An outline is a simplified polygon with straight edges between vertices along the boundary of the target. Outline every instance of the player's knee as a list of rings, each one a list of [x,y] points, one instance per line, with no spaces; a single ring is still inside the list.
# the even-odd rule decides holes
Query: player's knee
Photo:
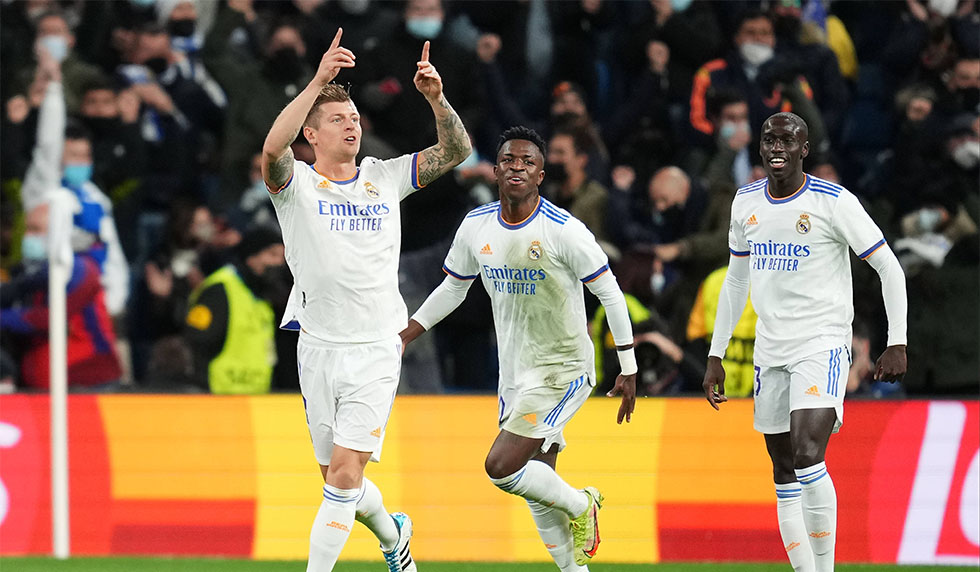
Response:
[[[362,479],[362,473],[359,466],[354,465],[335,464],[330,466],[329,470],[326,477],[326,482],[332,486],[342,489],[353,489],[359,487]]]
[[[794,444],[794,468],[805,468],[810,467],[824,461],[822,448],[817,443],[810,441]]]
[[[500,455],[497,455],[492,452],[487,457],[485,461],[485,471],[490,478],[495,480],[504,478],[513,474],[519,467],[514,467],[512,462]]]

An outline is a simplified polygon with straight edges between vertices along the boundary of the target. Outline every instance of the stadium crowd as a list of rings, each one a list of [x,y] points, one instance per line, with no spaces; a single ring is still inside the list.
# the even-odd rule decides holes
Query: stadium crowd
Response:
[[[77,390],[230,391],[214,372],[238,351],[251,357],[262,381],[238,389],[298,391],[293,333],[277,329],[292,284],[259,164],[262,142],[278,112],[307,84],[339,26],[358,62],[337,79],[349,85],[365,126],[360,155],[389,159],[432,144],[435,120],[411,84],[420,47],[427,39],[447,92],[473,140],[474,153],[454,171],[404,202],[400,288],[411,313],[439,283],[452,233],[468,210],[495,199],[493,164],[497,138],[506,127],[526,124],[547,137],[545,196],[587,224],[605,250],[627,296],[638,344],[640,395],[698,394],[725,266],[731,201],[737,188],[764,176],[758,154],[760,125],[773,112],[790,109],[808,121],[811,147],[805,171],[845,186],[861,198],[903,264],[909,288],[909,372],[902,387],[872,382],[872,359],[884,348],[886,323],[876,275],[854,258],[855,326],[848,392],[867,395],[976,394],[980,340],[980,8],[975,0],[902,0],[855,2],[824,0],[544,0],[446,1],[435,0],[17,0],[0,2],[0,94],[4,103],[0,144],[2,284],[0,288],[0,376],[5,390],[43,390],[47,385],[46,194],[60,185],[78,199],[71,241],[77,257],[68,290],[69,382]],[[492,392],[496,389],[496,350],[488,298],[481,288],[471,288],[464,307],[410,347],[404,358],[403,393]],[[726,357],[730,395],[750,395],[755,313],[747,307]],[[598,360],[616,369],[612,338],[600,314],[591,322]],[[312,163],[312,151],[301,137],[292,145],[296,158]]]

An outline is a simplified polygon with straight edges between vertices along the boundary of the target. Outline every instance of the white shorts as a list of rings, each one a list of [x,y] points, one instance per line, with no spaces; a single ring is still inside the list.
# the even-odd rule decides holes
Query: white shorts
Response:
[[[523,390],[512,387],[501,387],[498,394],[499,416],[498,424],[499,428],[518,435],[534,439],[544,438],[540,451],[546,454],[553,444],[557,443],[560,452],[566,445],[562,432],[563,428],[590,396],[592,389],[588,374],[584,374],[564,386],[541,386]]]
[[[385,430],[397,389],[401,364],[401,338],[397,335],[378,342],[347,344],[326,342],[301,331],[297,345],[299,377],[308,426],[317,462],[322,465],[329,465],[334,444],[355,451],[372,452],[370,460],[378,463],[380,459]]]
[[[846,345],[819,353],[786,365],[777,367],[755,366],[754,403],[754,429],[765,434],[778,434],[790,431],[790,415],[792,411],[807,409],[834,408],[838,417],[832,432],[837,433],[843,421],[843,403],[850,361],[850,352]]]

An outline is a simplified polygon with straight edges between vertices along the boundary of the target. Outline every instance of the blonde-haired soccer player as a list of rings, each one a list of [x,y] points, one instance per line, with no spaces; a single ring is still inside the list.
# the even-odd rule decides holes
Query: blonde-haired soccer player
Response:
[[[898,382],[906,371],[906,326],[907,298],[903,271],[879,229],[855,196],[843,187],[804,173],[802,164],[809,151],[807,124],[793,113],[779,113],[767,118],[762,127],[760,153],[767,176],[738,190],[731,207],[730,259],[726,280],[720,292],[716,320],[703,386],[707,400],[716,409],[725,401],[723,360],[734,326],[742,313],[751,284],[752,304],[758,315],[755,348],[754,427],[763,434],[773,467],[779,529],[790,563],[797,572],[831,572],[834,568],[837,510],[837,495],[824,461],[829,438],[841,425],[850,351],[853,298],[848,247],[874,267],[881,279],[883,297],[889,325],[888,346],[877,361],[875,379]]]
[[[444,318],[462,302],[470,285],[479,275],[491,299],[499,356],[499,433],[487,456],[484,469],[497,488],[526,499],[540,536],[561,571],[584,571],[600,544],[597,514],[604,497],[593,487],[575,490],[555,472],[557,455],[565,445],[562,429],[586,400],[595,384],[594,351],[588,334],[582,284],[586,285],[603,303],[622,369],[609,396],[623,394],[617,421],[629,421],[634,408],[636,364],[631,325],[625,300],[600,245],[583,223],[539,195],[538,189],[544,178],[545,143],[535,131],[515,126],[502,134],[494,167],[500,200],[472,210],[462,221],[443,267],[448,276],[429,296],[401,334],[406,344]]]
[[[425,43],[413,83],[434,109],[439,142],[423,151],[384,161],[368,157],[358,166],[355,159],[361,144],[360,114],[345,89],[330,83],[342,68],[354,68],[356,55],[340,45],[342,30],[338,31],[311,82],[277,117],[264,142],[261,168],[282,228],[287,262],[296,282],[283,325],[300,330],[297,350],[300,382],[314,451],[324,479],[323,498],[312,527],[308,571],[332,571],[356,518],[376,534],[391,572],[416,571],[409,549],[413,523],[404,513],[387,514],[379,489],[362,474],[368,460],[379,461],[385,428],[398,384],[402,347],[398,332],[406,326],[407,310],[398,290],[398,260],[400,248],[400,201],[461,163],[472,150],[461,120],[444,97],[441,78],[429,59],[429,41]],[[290,146],[301,130],[317,157],[313,166],[294,160]]]

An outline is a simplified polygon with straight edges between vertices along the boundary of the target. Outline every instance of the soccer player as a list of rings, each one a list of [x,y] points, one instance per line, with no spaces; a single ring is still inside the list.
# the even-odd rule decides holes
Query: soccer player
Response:
[[[297,350],[300,382],[314,451],[324,479],[323,498],[311,531],[308,571],[331,571],[356,519],[365,524],[379,539],[390,571],[416,571],[408,546],[412,531],[412,521],[402,513],[387,514],[378,488],[362,475],[367,462],[380,459],[385,428],[398,384],[402,346],[398,332],[405,327],[408,312],[399,294],[397,270],[401,239],[399,201],[453,168],[469,155],[471,147],[461,120],[444,97],[441,77],[428,59],[430,42],[425,42],[413,82],[434,110],[439,142],[423,151],[385,161],[368,157],[356,165],[362,130],[358,111],[345,88],[329,83],[341,69],[355,67],[355,54],[340,45],[342,30],[338,31],[309,85],[280,113],[267,135],[262,152],[262,170],[283,231],[287,262],[296,282],[284,322],[300,330]],[[313,166],[294,160],[290,145],[301,130],[317,157]]]
[[[474,279],[480,276],[491,299],[499,353],[499,431],[484,464],[491,481],[503,491],[526,498],[543,542],[562,571],[585,570],[600,541],[596,517],[604,497],[593,486],[577,491],[555,473],[557,454],[565,445],[562,429],[587,399],[595,383],[594,351],[587,333],[582,284],[586,284],[606,308],[608,322],[619,353],[621,370],[610,396],[623,394],[616,422],[629,421],[634,408],[636,364],[631,326],[625,299],[593,234],[577,219],[538,195],[544,176],[545,143],[535,131],[515,126],[502,133],[494,168],[500,200],[471,210],[460,225],[443,267],[448,277],[429,296],[401,334],[406,345],[448,315],[461,303]]]
[[[760,153],[767,176],[738,190],[733,201],[729,242],[731,253],[726,279],[719,295],[715,332],[711,344],[703,386],[707,400],[716,411],[725,400],[723,359],[733,328],[744,308],[751,283],[752,303],[758,315],[754,360],[754,428],[763,434],[773,466],[780,534],[791,564],[797,572],[833,571],[838,499],[824,460],[830,434],[837,432],[843,420],[843,402],[848,369],[853,312],[851,276],[848,247],[873,266],[880,277],[889,326],[887,347],[876,363],[875,380],[900,381],[906,370],[906,324],[907,302],[904,273],[875,223],[848,189],[802,172],[802,162],[809,150],[807,124],[793,113],[778,113],[768,118],[762,126]]]

